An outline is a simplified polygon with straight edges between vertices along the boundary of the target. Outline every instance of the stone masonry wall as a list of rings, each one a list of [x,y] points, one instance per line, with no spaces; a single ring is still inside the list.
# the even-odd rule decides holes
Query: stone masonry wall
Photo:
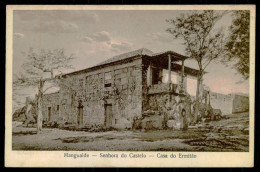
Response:
[[[230,95],[228,95],[217,93],[211,92],[210,95],[210,104],[212,107],[212,108],[216,109],[220,109],[223,115],[233,114],[232,113],[232,107],[233,99],[232,95],[228,94]]]
[[[232,113],[246,112],[249,111],[249,98],[245,96],[235,95],[234,94],[233,102]]]
[[[174,128],[179,129],[181,124],[180,120],[181,120],[180,114],[183,109],[187,110],[186,111],[188,123],[190,123],[192,118],[192,114],[191,103],[190,97],[185,97],[181,98],[184,100],[181,100],[180,96],[176,94],[172,94],[170,95],[167,93],[150,94],[149,96],[148,91],[149,87],[147,84],[147,75],[149,68],[149,64],[147,61],[143,61],[142,86],[143,94],[142,98],[142,103],[143,107],[142,112],[144,114],[142,119],[142,123],[148,123],[149,125],[153,125],[153,128],[161,129],[169,127],[170,128]],[[151,112],[159,112],[157,113],[153,113],[157,115],[157,117],[153,119],[152,116],[145,116],[146,113],[152,111]],[[147,128],[146,124],[142,124],[142,128]],[[169,97],[171,101],[168,101]],[[157,123],[160,122],[160,124]]]
[[[59,111],[60,107],[59,102],[59,94],[57,91],[56,93],[48,94],[43,95],[43,121],[47,122],[50,121],[52,122],[55,121],[57,122],[59,117]],[[49,120],[49,117],[48,112],[48,108],[50,108],[50,111],[51,115]]]
[[[212,92],[210,92],[210,103],[213,109],[220,109],[223,115],[228,115],[234,113],[245,112],[249,110],[249,99],[247,96],[243,96],[235,94],[228,94],[228,95]]]
[[[76,74],[62,79],[60,92],[61,114],[63,117],[63,121],[77,125],[79,100],[81,101],[83,106],[83,127],[88,127],[103,126],[105,121],[105,104],[112,104],[112,126],[116,128],[130,128],[132,124],[134,116],[138,116],[141,115],[141,71],[141,60],[139,59],[130,62],[108,66],[100,69],[91,71],[86,73]],[[105,73],[109,72],[111,72],[111,78],[109,81],[105,80]],[[107,87],[103,86],[107,82],[111,83],[111,86]]]

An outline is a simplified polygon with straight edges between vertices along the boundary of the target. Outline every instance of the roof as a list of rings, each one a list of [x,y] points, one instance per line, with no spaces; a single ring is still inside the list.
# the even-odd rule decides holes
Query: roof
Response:
[[[188,58],[187,56],[184,56],[173,51],[165,51],[163,52],[157,53],[150,55],[153,57],[161,58],[166,57],[168,57],[168,55],[172,55],[170,56],[175,58],[171,60],[173,61],[184,60]]]
[[[185,66],[184,67],[184,73],[189,74],[189,75],[197,77],[198,75],[198,73],[199,71],[195,69]],[[176,64],[173,64],[173,68],[178,71],[181,71],[182,66],[178,64],[174,63]],[[203,72],[206,73],[208,72]]]
[[[173,51],[166,51],[158,53],[154,53],[150,50],[145,48],[142,48],[137,50],[125,53],[115,56],[109,59],[97,64],[96,65],[89,68],[84,69],[82,70],[76,71],[62,75],[64,76],[68,75],[73,74],[90,71],[90,70],[94,70],[94,69],[102,66],[105,65],[120,61],[132,58],[139,56],[147,56],[152,58],[155,60],[154,58],[161,58],[169,55],[167,54],[171,54],[173,58],[174,56],[176,60],[173,60],[173,61],[184,60],[188,58],[188,57],[181,55]],[[195,68],[194,70],[196,70]]]
[[[102,65],[118,61],[123,60],[128,58],[133,57],[140,55],[145,55],[152,56],[153,54],[153,52],[145,48],[141,48],[143,49],[140,49],[126,53],[115,56],[109,59],[97,64],[98,65],[94,65],[97,66]]]

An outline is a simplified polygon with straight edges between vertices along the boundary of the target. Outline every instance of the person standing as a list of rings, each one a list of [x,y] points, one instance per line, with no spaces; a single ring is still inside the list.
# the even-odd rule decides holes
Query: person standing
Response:
[[[187,119],[186,110],[184,109],[182,109],[181,114],[181,129],[183,130],[187,130],[188,128],[188,123]]]

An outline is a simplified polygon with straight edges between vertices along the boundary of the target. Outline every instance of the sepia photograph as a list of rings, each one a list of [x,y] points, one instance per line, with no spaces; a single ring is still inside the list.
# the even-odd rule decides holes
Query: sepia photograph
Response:
[[[108,10],[104,9],[72,9],[52,9],[44,10],[31,8],[23,10],[16,9],[12,10],[12,45],[11,94],[12,101],[8,102],[11,107],[11,150],[20,152],[41,151],[134,151],[138,153],[152,152],[183,152],[185,155],[190,152],[242,152],[249,153],[250,147],[250,134],[254,134],[250,127],[250,121],[254,115],[250,113],[250,96],[250,89],[251,69],[254,73],[253,61],[255,57],[250,55],[250,22],[253,14],[249,7],[241,10],[227,9],[171,9],[143,10],[139,8],[129,10],[125,9]],[[104,152],[104,156],[113,157],[113,154]],[[64,157],[70,155],[64,153]]]

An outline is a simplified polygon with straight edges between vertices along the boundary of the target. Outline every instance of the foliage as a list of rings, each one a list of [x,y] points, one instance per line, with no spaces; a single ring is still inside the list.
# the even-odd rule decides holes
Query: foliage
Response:
[[[235,11],[233,12],[233,16],[235,17],[229,29],[230,29],[230,35],[227,42],[225,46],[226,50],[226,57],[224,60],[224,62],[236,61],[235,62],[234,68],[242,75],[244,79],[248,79],[249,77],[249,47],[250,27],[250,12],[248,11],[243,11],[239,10],[241,11]]]
[[[40,133],[42,130],[42,120],[43,122],[42,111],[43,95],[47,90],[56,86],[59,79],[58,77],[54,77],[54,70],[61,71],[62,68],[71,68],[70,62],[74,59],[73,55],[67,56],[64,53],[64,49],[46,50],[35,51],[35,50],[31,48],[28,53],[24,53],[27,57],[27,62],[23,64],[24,73],[19,74],[21,75],[16,75],[16,79],[13,83],[22,87],[34,86],[38,86],[38,92],[36,96],[37,106],[37,133]],[[47,80],[51,82],[50,86],[48,86],[44,91],[44,87]],[[50,72],[51,76],[46,78],[45,74]]]
[[[198,101],[199,102],[201,98],[200,89],[203,79],[203,75],[207,66],[214,60],[220,57],[224,52],[224,35],[221,29],[216,29],[215,26],[216,24],[222,17],[227,12],[218,12],[211,10],[206,10],[202,11],[195,11],[186,14],[182,14],[174,19],[165,20],[173,27],[168,28],[166,31],[173,35],[176,38],[182,39],[183,43],[186,47],[185,49],[186,53],[191,59],[195,59],[198,63],[199,71],[197,78],[198,80],[197,84],[196,99],[196,109],[193,121],[197,122],[198,119],[199,107]]]
[[[183,43],[186,47],[185,51],[187,55],[191,58],[196,60],[198,64],[201,76],[202,75],[206,67],[214,60],[220,56],[223,52],[224,36],[221,29],[217,30],[214,30],[214,27],[219,19],[226,13],[224,12],[220,13],[215,12],[211,10],[206,10],[202,12],[196,11],[189,14],[182,14],[174,19],[165,20],[174,27],[171,27],[166,30],[176,38],[179,38],[183,40]]]
[[[74,55],[66,56],[63,49],[45,50],[43,49],[38,51],[34,49],[30,48],[28,52],[29,53],[23,53],[26,57],[27,55],[27,60],[22,66],[25,72],[19,73],[21,74],[15,76],[14,84],[17,85],[26,87],[29,86],[38,86],[41,79],[42,80],[46,81],[50,80],[54,80],[54,70],[60,71],[67,68],[72,68],[71,64],[70,66],[71,61],[76,57],[72,56]],[[43,78],[45,73],[51,73],[51,77],[47,78]]]

